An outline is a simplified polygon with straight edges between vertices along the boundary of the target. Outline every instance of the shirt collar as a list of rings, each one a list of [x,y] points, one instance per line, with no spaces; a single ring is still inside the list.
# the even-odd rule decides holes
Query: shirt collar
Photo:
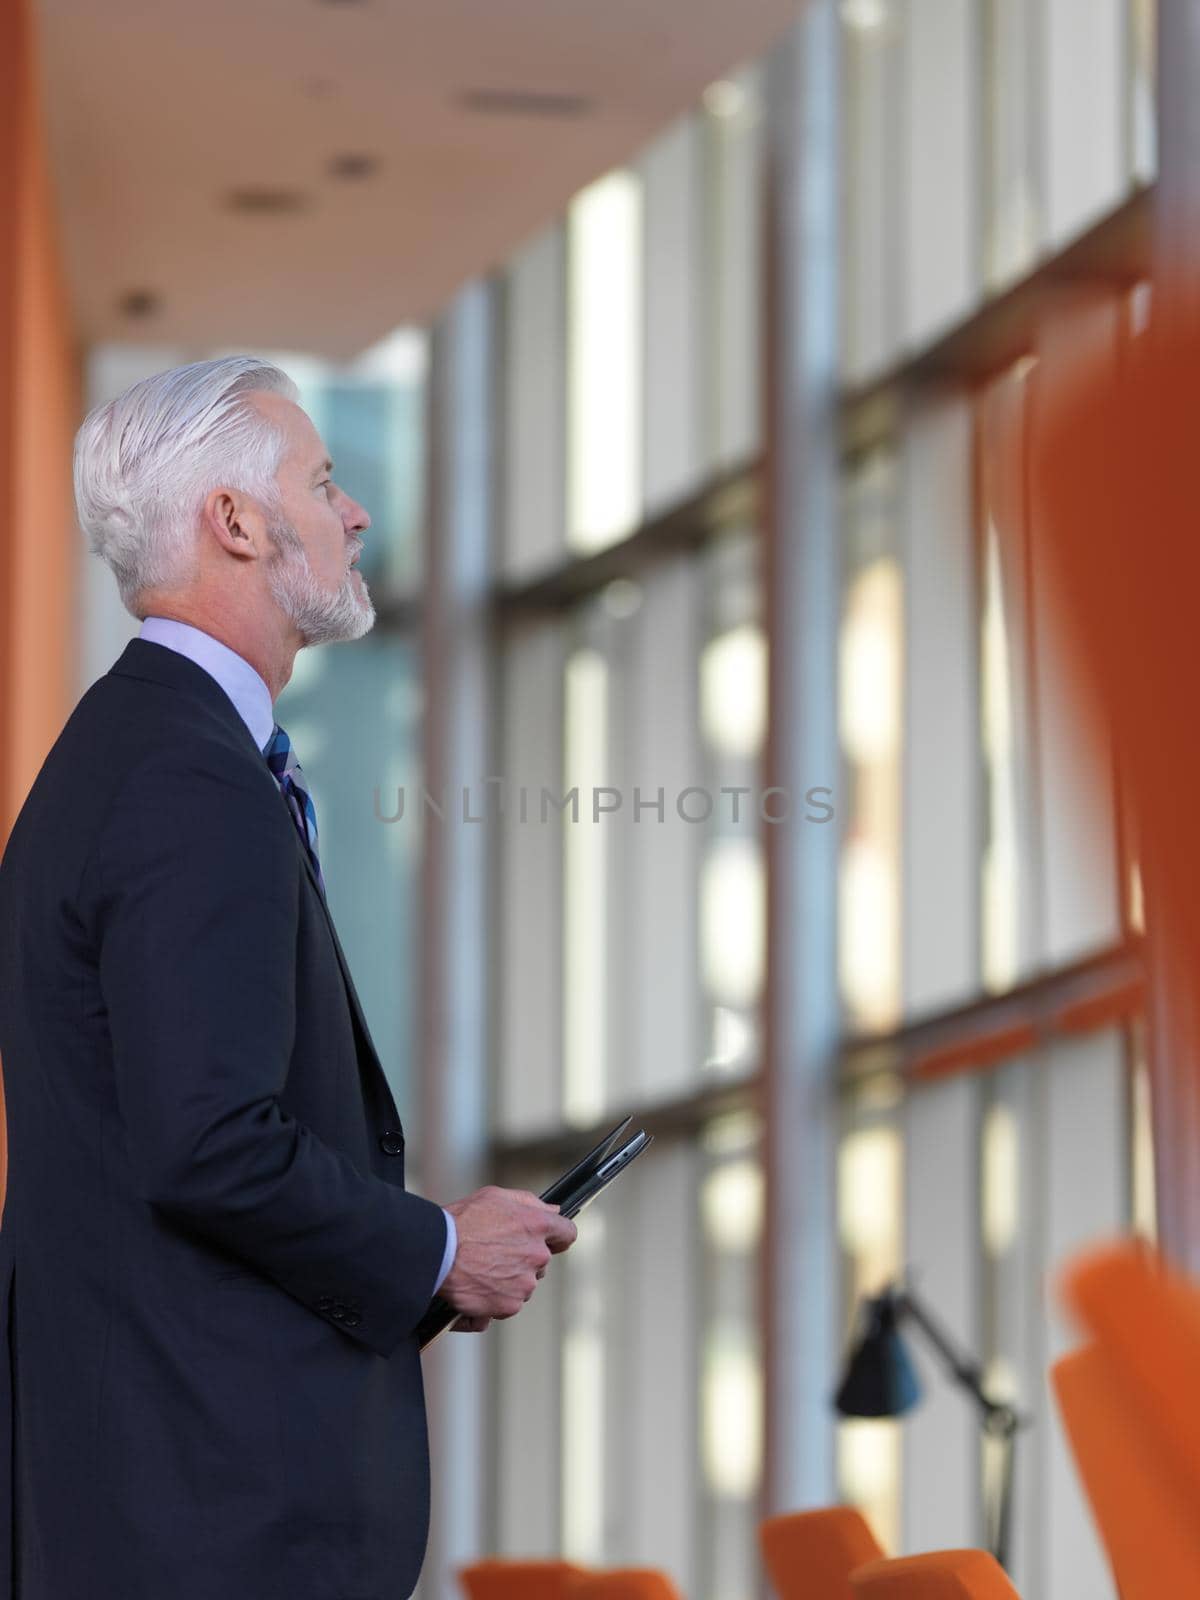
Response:
[[[260,750],[264,750],[271,738],[275,724],[270,690],[262,677],[245,659],[219,640],[194,626],[174,619],[149,616],[142,623],[139,636],[149,642],[161,645],[185,656],[208,673],[223,689],[244,721]]]

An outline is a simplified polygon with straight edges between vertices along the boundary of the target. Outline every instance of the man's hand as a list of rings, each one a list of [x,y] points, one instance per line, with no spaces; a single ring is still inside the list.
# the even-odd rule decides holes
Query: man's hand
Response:
[[[464,1331],[480,1331],[491,1318],[511,1318],[530,1299],[551,1255],[566,1251],[578,1235],[574,1223],[560,1215],[559,1207],[548,1205],[531,1193],[489,1186],[445,1208],[454,1216],[458,1235],[458,1248],[454,1263],[438,1293],[465,1318]]]

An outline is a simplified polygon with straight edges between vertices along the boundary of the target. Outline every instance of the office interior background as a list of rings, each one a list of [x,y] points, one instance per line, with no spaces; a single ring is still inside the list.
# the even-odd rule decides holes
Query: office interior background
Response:
[[[0,250],[0,450],[9,502],[0,544],[0,839],[69,708],[137,630],[72,521],[69,444],[83,412],[152,370],[237,349],[269,355],[296,378],[345,485],[374,518],[362,563],[380,619],[363,643],[304,652],[278,708],[313,784],[331,905],[408,1128],[418,1187],[444,1201],[488,1179],[531,1189],[626,1113],[656,1134],[655,1148],[582,1221],[578,1243],[518,1320],[429,1353],[436,1517],[422,1597],[451,1596],[454,1565],[488,1551],[663,1566],[695,1600],[764,1596],[755,1527],[766,1509],[852,1501],[893,1551],[979,1543],[992,1460],[968,1405],[922,1357],[925,1399],[905,1421],[837,1422],[830,1402],[858,1298],[905,1273],[1031,1421],[1018,1440],[1014,1580],[1029,1600],[1114,1594],[1045,1383],[1047,1364],[1071,1342],[1049,1287],[1053,1268],[1084,1242],[1156,1224],[1143,896],[1121,770],[1081,712],[1042,558],[1046,530],[996,459],[1080,338],[1120,358],[1153,316],[1148,267],[1159,159],[1170,160],[1170,107],[1155,104],[1156,57],[1171,39],[1151,0],[826,0],[729,8],[658,3],[603,19],[523,0],[488,25],[475,5],[219,5],[204,40],[183,6],[24,0],[0,20],[0,145],[12,222]],[[387,133],[392,67],[409,142]]]

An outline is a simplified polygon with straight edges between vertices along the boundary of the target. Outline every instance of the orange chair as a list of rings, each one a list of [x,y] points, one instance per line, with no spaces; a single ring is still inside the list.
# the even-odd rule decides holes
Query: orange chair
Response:
[[[774,1516],[760,1524],[759,1537],[766,1567],[779,1600],[852,1600],[850,1572],[885,1555],[860,1511],[850,1507],[834,1507]]]
[[[459,1570],[458,1578],[468,1600],[566,1600],[572,1592],[571,1585],[574,1580],[585,1575],[585,1569],[562,1561],[517,1561],[489,1558]]]
[[[1019,1600],[1018,1594],[1001,1567],[990,1554],[980,1550],[966,1549],[925,1554],[912,1557],[874,1562],[857,1570],[851,1577],[851,1591],[857,1600],[938,1600]]]
[[[1102,1350],[1092,1345],[1062,1358],[1051,1370],[1051,1380],[1075,1461],[1123,1600],[1158,1600],[1165,1595],[1200,1594],[1200,1534],[1195,1505],[1189,1506],[1168,1474],[1124,1389],[1119,1372]]]
[[[662,1573],[648,1569],[622,1569],[606,1572],[596,1572],[575,1580],[569,1591],[570,1600],[682,1600],[679,1591],[670,1579]]]
[[[1200,1433],[1195,1424],[1200,1411],[1200,1289],[1182,1275],[1166,1267],[1159,1256],[1142,1245],[1126,1243],[1080,1257],[1068,1266],[1063,1279],[1064,1298],[1104,1355],[1127,1413],[1135,1417],[1148,1451],[1160,1465],[1162,1479],[1173,1485],[1175,1495],[1189,1508],[1189,1520],[1200,1523]]]

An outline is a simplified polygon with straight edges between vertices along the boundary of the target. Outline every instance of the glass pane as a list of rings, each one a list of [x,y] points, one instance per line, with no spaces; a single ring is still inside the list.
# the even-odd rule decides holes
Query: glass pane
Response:
[[[502,645],[500,715],[504,811],[497,833],[498,873],[494,954],[498,1018],[496,1064],[501,1079],[491,1099],[499,1132],[511,1138],[555,1128],[561,1120],[563,1067],[562,967],[564,839],[558,807],[542,800],[545,791],[557,802],[562,790],[564,723],[563,697],[566,627],[540,618],[510,630]]]
[[[984,261],[985,278],[990,288],[998,288],[1033,265],[1041,228],[1037,190],[1035,132],[1036,0],[985,0],[983,17],[986,82]]]
[[[612,765],[609,781],[625,786],[625,825],[611,835],[619,851],[612,863],[623,889],[614,902],[621,989],[615,1003],[623,1034],[617,1049],[623,1082],[613,1084],[609,1103],[623,1111],[630,1096],[643,1103],[685,1094],[695,1086],[703,1054],[699,984],[698,879],[706,827],[683,820],[678,805],[694,807],[706,775],[699,759],[698,684],[695,663],[705,590],[701,561],[682,559],[661,563],[646,573],[643,583],[612,585],[604,603],[613,616],[609,652],[622,698],[616,737],[620,766]]]
[[[886,1078],[863,1088],[851,1103],[838,1157],[838,1224],[842,1266],[844,1340],[848,1347],[857,1327],[860,1302],[900,1277],[903,1265],[903,1146],[898,1124],[899,1087]],[[901,1463],[899,1423],[888,1419],[841,1420],[837,1430],[838,1479],[841,1498],[863,1510],[885,1550],[894,1551],[899,1546]]]
[[[906,346],[921,346],[968,312],[978,293],[979,77],[974,7],[959,0],[908,0],[903,8],[904,112],[900,131],[904,149],[902,259],[898,269],[904,301],[903,336]]]
[[[1130,103],[1132,176],[1141,183],[1154,180],[1157,168],[1156,85],[1156,50],[1157,0],[1129,0],[1130,20]]]
[[[701,1594],[707,1600],[752,1600],[758,1593],[756,1534],[763,1445],[763,1381],[760,1331],[757,1313],[760,1252],[764,1206],[764,1178],[759,1156],[760,1124],[754,1113],[738,1113],[711,1124],[703,1140],[707,1169],[701,1181],[700,1206],[704,1245],[704,1277],[700,1379],[700,1441],[704,1499],[700,1556]]]
[[[998,993],[1029,975],[1040,958],[1038,919],[1041,861],[1036,847],[1033,745],[1036,730],[1030,660],[1033,652],[1028,600],[1030,563],[1027,521],[1025,423],[1032,359],[1025,359],[997,377],[984,392],[980,408],[981,491],[980,620],[980,731],[982,751],[984,833],[981,860],[981,967],[984,987]]]
[[[419,917],[419,870],[421,845],[420,770],[421,683],[418,651],[410,641],[376,632],[359,641],[303,650],[297,656],[293,678],[276,703],[277,720],[287,729],[312,790],[318,815],[321,858],[329,902],[382,1063],[403,1116],[410,1104],[415,1041],[415,984],[420,962]]]
[[[978,651],[978,587],[975,557],[977,505],[973,440],[976,417],[967,397],[948,395],[907,407],[902,440],[905,637],[903,844],[903,998],[906,1017],[928,1015],[975,998],[979,988],[979,707],[977,678],[969,668]]]
[[[1044,1207],[1043,1270],[1053,1270],[1079,1252],[1109,1240],[1128,1226],[1129,1155],[1127,1049],[1122,1035],[1115,1028],[1057,1041],[1048,1048],[1039,1067],[1044,1088],[1040,1130]],[[1042,1534],[1041,1573],[1029,1584],[1030,1592],[1055,1595],[1067,1592],[1101,1595],[1112,1593],[1110,1574],[1056,1409],[1050,1406],[1037,1423],[1044,1454],[1040,1517]],[[1079,1333],[1054,1296],[1043,1298],[1042,1367],[1077,1345]]]
[[[843,0],[843,137],[845,178],[842,203],[843,299],[843,364],[848,378],[855,383],[889,363],[898,345],[900,276],[894,269],[898,248],[901,188],[899,158],[900,103],[899,44],[901,29],[893,0]]]
[[[762,66],[756,63],[710,86],[704,97],[708,174],[708,227],[706,240],[709,270],[709,383],[708,458],[716,471],[739,464],[760,448],[761,328],[763,276],[761,252],[763,225],[762,163],[764,95]]]
[[[704,334],[708,325],[702,299],[707,267],[702,230],[702,126],[696,115],[679,120],[645,152],[638,165],[644,187],[646,331],[645,378],[645,510],[648,518],[695,491],[703,476],[702,429]]]
[[[560,1558],[562,1550],[560,1487],[562,1472],[562,1422],[560,1370],[563,1350],[563,1321],[568,1279],[575,1270],[577,1250],[553,1265],[510,1333],[496,1324],[489,1335],[497,1424],[492,1435],[493,1534],[483,1548],[515,1558]],[[501,1172],[498,1181],[509,1187],[541,1194],[561,1169],[518,1167]]]
[[[1039,1200],[1041,1154],[1038,1135],[1040,1062],[1030,1060],[1010,1062],[990,1074],[983,1084],[984,1104],[979,1144],[981,1338],[979,1352],[989,1390],[1027,1414],[1042,1403],[1042,1223]],[[1038,1465],[1021,1449],[1015,1481],[1013,1572],[1020,1572],[1021,1593],[1031,1592],[1026,1586],[1040,1523]],[[999,1463],[995,1450],[985,1441],[981,1459],[984,1505],[993,1504]]]
[[[1119,202],[1128,184],[1127,117],[1128,0],[1043,0],[1041,11],[1043,64],[1039,135],[1043,143],[1044,196],[1048,241],[1058,249]]]
[[[732,538],[709,555],[706,574],[707,612],[699,662],[699,702],[703,756],[706,766],[704,792],[710,805],[700,866],[700,974],[706,1022],[705,1072],[726,1075],[755,1070],[760,1056],[760,1005],[765,978],[767,922],[763,808],[760,774],[767,720],[767,643],[761,621],[756,547],[752,536]]]
[[[562,1548],[564,1557],[584,1565],[602,1565],[606,1558],[604,1534],[604,1490],[606,1438],[605,1369],[606,1340],[605,1223],[603,1213],[597,1206],[590,1211],[570,1255],[570,1271],[564,1275],[565,1309],[562,1354]]]
[[[894,458],[887,452],[875,451],[852,470],[845,492],[844,578],[839,653],[839,729],[845,771],[843,789],[846,799],[841,854],[839,902],[839,973],[848,1026],[861,1030],[885,1030],[895,1025],[900,1009],[900,757],[902,710],[902,576],[896,553]]]
[[[416,589],[422,568],[420,541],[425,497],[426,415],[428,341],[423,329],[399,328],[347,365],[337,365],[303,352],[265,351],[259,353],[280,366],[299,386],[301,403],[329,447],[338,483],[365,506],[372,519],[359,565],[377,600]]]
[[[1151,1077],[1148,1050],[1148,1029],[1144,1019],[1138,1018],[1131,1027],[1130,1044],[1131,1063],[1130,1154],[1131,1171],[1130,1194],[1131,1226],[1136,1233],[1153,1244],[1157,1238],[1157,1203]]]
[[[1012,659],[1013,637],[1007,624],[1005,596],[996,529],[989,519],[985,537],[981,655],[982,738],[985,776],[985,838],[982,862],[982,964],[985,987],[998,992],[1013,985],[1019,975],[1018,872],[1018,809],[1017,766],[1013,705],[1014,674],[1021,666]]]
[[[621,539],[633,529],[641,517],[642,373],[642,200],[640,182],[632,172],[618,170],[590,185],[573,200],[568,215],[568,543],[578,552],[594,551]]]
[[[505,507],[502,562],[506,577],[524,577],[553,566],[564,551],[564,404],[566,376],[563,227],[558,224],[541,235],[515,258],[507,272],[505,301],[504,420],[504,465]]]
[[[407,594],[416,590],[423,572],[422,534],[425,498],[428,338],[424,329],[398,328],[358,357],[349,371],[346,400],[332,405],[330,422],[338,442],[331,442],[334,461],[354,459],[356,472],[361,461],[364,489],[370,481],[374,498],[364,500],[374,522],[367,542],[383,546],[378,569],[386,590]],[[362,396],[352,400],[353,386],[361,386]]]
[[[564,1066],[563,1109],[566,1120],[586,1124],[598,1119],[604,1110],[607,1045],[606,1011],[609,997],[607,951],[608,933],[608,836],[604,818],[593,818],[594,790],[606,784],[609,737],[609,676],[607,662],[598,650],[587,648],[574,651],[566,663],[563,796],[575,796],[563,812],[564,868]]]

